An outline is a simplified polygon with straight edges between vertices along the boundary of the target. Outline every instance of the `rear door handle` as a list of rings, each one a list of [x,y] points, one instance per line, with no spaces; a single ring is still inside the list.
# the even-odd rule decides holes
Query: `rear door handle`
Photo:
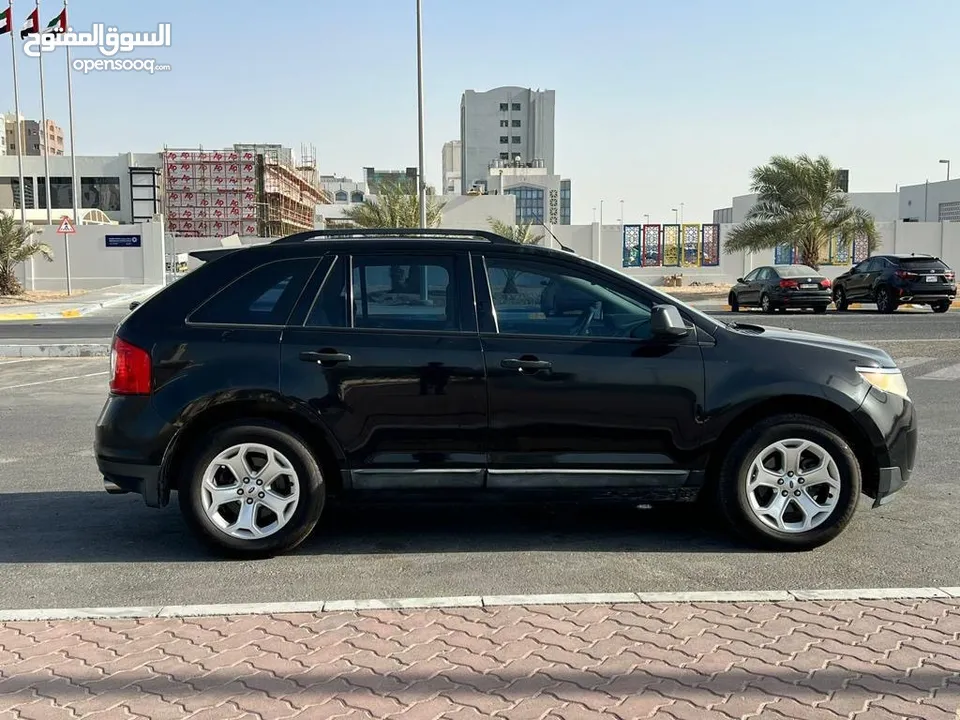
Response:
[[[324,365],[334,365],[340,363],[349,363],[352,359],[350,354],[333,351],[306,351],[300,353],[299,357],[301,361],[314,362]]]
[[[510,358],[512,359],[503,359],[500,364],[502,368],[508,369],[529,370],[543,370],[552,368],[552,363],[548,361],[533,359]]]

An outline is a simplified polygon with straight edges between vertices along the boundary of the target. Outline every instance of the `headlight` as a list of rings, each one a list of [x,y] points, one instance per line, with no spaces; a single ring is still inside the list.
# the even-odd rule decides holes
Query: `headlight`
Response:
[[[873,386],[878,389],[885,392],[897,395],[904,398],[908,398],[908,393],[906,384],[900,369],[896,368],[880,368],[858,367],[856,369],[860,376]]]

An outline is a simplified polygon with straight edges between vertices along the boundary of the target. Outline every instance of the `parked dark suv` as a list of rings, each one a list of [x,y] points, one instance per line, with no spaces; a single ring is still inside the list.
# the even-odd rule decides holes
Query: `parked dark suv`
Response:
[[[876,303],[878,311],[892,314],[902,303],[927,304],[937,313],[947,312],[956,298],[956,277],[954,271],[937,257],[921,254],[883,254],[870,257],[836,278],[834,282],[833,300],[838,311],[846,311],[850,303],[862,302]]]
[[[307,232],[264,245],[193,253],[207,262],[134,309],[119,326],[112,345],[110,393],[96,426],[96,457],[108,492],[139,492],[151,508],[165,506],[175,490],[187,523],[217,550],[245,557],[288,552],[308,536],[333,498],[508,500],[703,501],[751,540],[773,548],[808,549],[830,541],[849,523],[862,492],[882,505],[909,480],[918,439],[913,407],[900,372],[886,352],[834,338],[740,323],[724,324],[613,270],[565,252],[518,244],[484,231],[365,231]],[[551,315],[542,312],[541,295],[554,282],[593,298],[579,313]]]

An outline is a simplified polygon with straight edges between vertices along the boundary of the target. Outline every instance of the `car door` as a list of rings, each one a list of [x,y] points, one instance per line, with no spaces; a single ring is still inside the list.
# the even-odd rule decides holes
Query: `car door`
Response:
[[[752,285],[751,295],[753,299],[752,304],[759,305],[761,297],[768,288],[769,281],[777,275],[771,267],[760,267]]]
[[[852,269],[849,277],[844,283],[844,287],[847,299],[851,301],[861,300],[866,295],[870,280],[870,274],[876,263],[876,258],[870,258],[861,262]]]
[[[748,273],[742,280],[744,280],[737,286],[737,297],[739,304],[743,306],[748,305],[756,304],[756,292],[754,284],[759,273],[762,268],[757,268]]]
[[[482,488],[486,463],[487,395],[481,345],[477,330],[467,254],[406,251],[344,253],[333,258],[321,287],[293,317],[297,322],[285,330],[282,345],[282,392],[320,418],[345,457],[345,484],[353,490],[407,490]]]
[[[480,329],[487,375],[490,419],[488,487],[500,490],[557,489],[580,490],[678,488],[689,482],[699,435],[705,371],[696,332],[674,342],[653,339],[648,322],[654,300],[632,283],[608,273],[559,258],[520,258],[492,251],[475,258],[474,268]],[[571,289],[564,295],[586,298],[580,307],[549,315],[541,311],[540,296],[545,288],[558,286]]]

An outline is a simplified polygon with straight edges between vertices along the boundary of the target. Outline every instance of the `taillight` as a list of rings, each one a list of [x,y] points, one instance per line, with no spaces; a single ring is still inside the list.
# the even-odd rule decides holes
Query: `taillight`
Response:
[[[152,366],[150,356],[148,352],[115,336],[111,351],[111,369],[110,392],[119,395],[145,395],[150,393],[152,381]]]
[[[895,273],[896,276],[903,279],[917,279],[917,274],[913,273],[903,270],[896,270]]]
[[[780,287],[785,289],[790,288],[799,288],[799,283],[794,280],[781,280],[779,284]]]
[[[832,284],[830,280],[825,278],[820,283],[821,288],[826,289],[830,288]]]
[[[953,282],[955,279],[955,273],[953,272],[948,272],[944,273],[944,279],[948,282]]]

